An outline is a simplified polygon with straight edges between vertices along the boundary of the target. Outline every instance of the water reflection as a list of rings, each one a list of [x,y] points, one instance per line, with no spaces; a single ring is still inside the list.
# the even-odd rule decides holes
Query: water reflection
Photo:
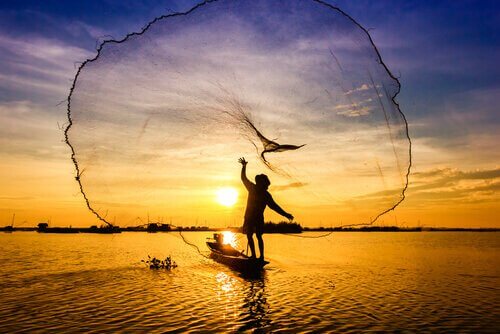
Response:
[[[215,277],[217,282],[217,297],[218,301],[222,304],[223,308],[221,309],[222,313],[222,318],[224,322],[231,323],[235,323],[238,321],[237,302],[236,290],[235,287],[237,282],[235,278],[221,271],[222,272],[217,273]]]
[[[236,234],[230,231],[222,231],[223,239],[222,243],[224,244],[228,244],[233,247],[235,248],[238,247]]]
[[[272,265],[265,269],[260,277],[241,276],[227,267],[200,257],[175,234],[123,233],[119,235],[38,234],[27,233],[0,234],[0,261],[5,264],[0,275],[0,333],[29,332],[63,332],[70,328],[75,332],[218,332],[271,332],[275,331],[332,333],[337,332],[430,332],[443,333],[466,332],[471,333],[498,332],[500,240],[497,233],[347,233],[338,233],[334,239],[294,240],[282,235],[269,235],[268,250]],[[180,267],[170,271],[151,271],[138,261],[149,254],[160,256],[172,255]],[[187,236],[201,247],[210,233],[193,232]]]
[[[219,272],[216,276],[216,279],[219,286],[219,290],[226,295],[229,293],[233,292],[235,283],[234,282],[235,279],[232,277],[223,272]],[[218,296],[220,300],[222,295],[220,292]]]
[[[240,317],[242,319],[239,331],[256,330],[263,330],[271,325],[271,321],[269,317],[270,309],[267,299],[265,288],[266,281],[264,272],[262,277],[246,281],[246,285],[244,291],[242,309]]]
[[[215,277],[217,284],[217,298],[224,306],[224,313],[222,317],[225,321],[231,322],[236,326],[232,329],[236,331],[260,331],[270,327],[271,321],[269,317],[270,311],[270,307],[268,303],[268,296],[266,292],[266,283],[265,272],[263,272],[257,277],[232,276],[235,274],[221,271],[216,274]]]

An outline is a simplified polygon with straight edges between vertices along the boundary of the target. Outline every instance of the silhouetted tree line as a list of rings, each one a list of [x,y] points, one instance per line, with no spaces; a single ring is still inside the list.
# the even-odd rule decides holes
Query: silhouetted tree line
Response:
[[[283,222],[276,223],[270,222],[266,222],[264,225],[264,233],[300,233],[302,232],[302,228],[300,224],[293,222],[289,222],[281,221]]]

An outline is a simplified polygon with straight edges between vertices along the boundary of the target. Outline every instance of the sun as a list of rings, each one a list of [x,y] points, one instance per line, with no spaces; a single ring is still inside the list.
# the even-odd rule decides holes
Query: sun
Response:
[[[237,201],[238,197],[238,192],[235,188],[229,187],[225,187],[223,188],[219,188],[216,192],[216,199],[218,203],[224,206],[229,207],[233,206]]]

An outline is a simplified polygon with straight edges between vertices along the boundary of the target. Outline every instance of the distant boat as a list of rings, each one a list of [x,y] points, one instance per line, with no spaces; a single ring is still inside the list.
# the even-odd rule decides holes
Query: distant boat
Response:
[[[209,239],[206,243],[211,252],[211,258],[220,263],[224,264],[237,271],[244,273],[256,273],[262,271],[265,265],[269,264],[269,262],[247,256],[241,251],[239,251],[230,245],[222,243],[222,235],[219,233],[214,233],[214,239]]]
[[[95,224],[88,229],[85,229],[85,232],[89,233],[106,234],[110,234],[121,233],[121,230],[119,226],[111,225],[104,226],[98,227]]]
[[[42,229],[38,229],[38,232],[41,233],[53,233],[66,234],[70,234],[79,233],[79,231],[80,230],[69,227],[49,227]]]
[[[66,234],[70,234],[79,233],[79,230],[71,227],[49,227],[49,223],[47,222],[42,222],[38,224],[37,228],[37,232],[42,233],[53,233]]]

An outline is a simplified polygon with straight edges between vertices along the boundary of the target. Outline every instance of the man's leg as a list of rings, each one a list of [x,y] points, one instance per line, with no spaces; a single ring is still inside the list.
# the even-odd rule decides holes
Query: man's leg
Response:
[[[255,258],[256,256],[254,241],[252,235],[253,237],[253,233],[247,233],[248,244],[250,248],[251,252],[251,257]]]
[[[262,236],[262,233],[256,233],[256,235],[258,242],[260,254],[260,259],[263,260],[264,260],[264,244]]]

